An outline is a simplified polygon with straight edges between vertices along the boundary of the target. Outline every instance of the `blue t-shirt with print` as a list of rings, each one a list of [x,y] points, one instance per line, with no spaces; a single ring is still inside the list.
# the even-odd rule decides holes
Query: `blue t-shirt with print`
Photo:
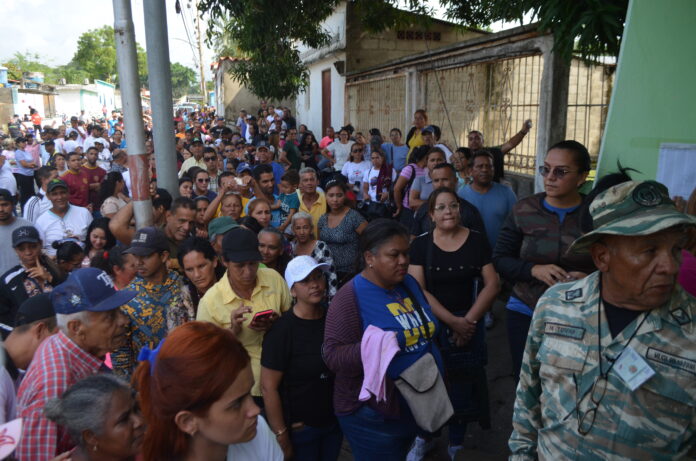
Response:
[[[281,193],[278,197],[280,201],[280,225],[284,224],[285,220],[286,220],[291,209],[295,209],[295,211],[298,211],[300,206],[299,198],[296,192],[292,192],[294,193],[288,194]]]
[[[353,280],[355,293],[358,300],[358,307],[363,323],[363,330],[372,325],[386,331],[395,331],[400,350],[392,360],[387,370],[387,374],[391,379],[395,379],[406,369],[427,352],[432,353],[442,372],[442,360],[438,349],[434,343],[429,337],[435,338],[439,325],[416,280],[407,274],[403,282],[418,299],[428,323],[429,336],[426,336],[421,317],[415,309],[407,291],[400,285],[394,290],[387,290],[374,284],[359,274]]]

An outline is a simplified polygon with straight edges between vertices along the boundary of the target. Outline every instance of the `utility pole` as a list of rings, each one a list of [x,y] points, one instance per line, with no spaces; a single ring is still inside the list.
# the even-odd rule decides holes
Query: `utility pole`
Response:
[[[173,112],[171,74],[166,11],[166,0],[145,0],[143,4],[145,24],[149,87],[150,91],[153,120],[153,132],[158,186],[168,190],[174,197],[178,196],[178,181],[176,167],[175,146],[173,134]]]
[[[202,44],[201,24],[201,20],[198,7],[198,0],[195,0],[195,9],[196,7],[195,15],[197,34],[197,42],[199,58],[199,68],[200,74],[201,88],[203,99],[203,106],[207,105],[207,95],[205,78],[204,71],[203,49]]]
[[[131,190],[135,220],[137,229],[153,225],[152,204],[150,200],[149,187],[150,178],[148,156],[145,152],[145,136],[142,115],[142,110],[134,28],[130,0],[113,0],[114,18],[114,30],[118,68],[124,118],[128,157],[128,167],[131,178]]]

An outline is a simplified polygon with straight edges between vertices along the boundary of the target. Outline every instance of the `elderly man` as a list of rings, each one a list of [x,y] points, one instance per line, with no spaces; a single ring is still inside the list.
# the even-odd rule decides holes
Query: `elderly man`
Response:
[[[198,321],[208,321],[225,328],[232,328],[250,355],[255,384],[252,390],[252,395],[258,403],[262,403],[260,387],[260,362],[263,338],[266,332],[280,315],[291,307],[291,296],[287,285],[278,272],[267,268],[258,268],[262,258],[258,248],[258,239],[253,232],[239,226],[226,232],[222,242],[222,258],[227,269],[226,276],[209,289],[199,303],[197,317]]]
[[[318,178],[315,170],[309,167],[305,167],[299,171],[300,179],[300,183],[297,192],[300,204],[299,210],[307,213],[311,215],[314,228],[313,231],[315,236],[318,236],[318,222],[320,217],[327,212],[326,199],[325,195],[322,191],[318,189]]]
[[[21,442],[15,454],[18,459],[43,461],[52,459],[57,455],[70,450],[74,444],[65,430],[43,416],[43,407],[48,400],[60,397],[65,390],[78,381],[103,369],[103,357],[124,343],[127,319],[118,308],[133,298],[136,293],[125,290],[116,291],[111,278],[103,271],[93,268],[83,268],[73,272],[68,279],[50,294],[56,316],[59,333],[48,338],[39,347],[18,392],[18,416],[23,418],[24,430]]]
[[[553,286],[540,299],[535,310],[526,346],[514,410],[513,431],[509,443],[513,459],[693,459],[696,436],[696,301],[676,283],[682,251],[688,240],[687,229],[696,225],[696,219],[678,212],[663,185],[653,181],[629,181],[609,189],[595,199],[589,207],[596,229],[575,241],[570,251],[590,253],[598,270],[583,279]]]

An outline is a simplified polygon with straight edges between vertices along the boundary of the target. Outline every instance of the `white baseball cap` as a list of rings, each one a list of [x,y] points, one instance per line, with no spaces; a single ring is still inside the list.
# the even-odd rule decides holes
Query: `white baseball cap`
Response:
[[[327,272],[329,268],[329,264],[325,263],[318,263],[312,256],[303,255],[301,256],[297,256],[288,263],[285,273],[285,279],[290,290],[296,282],[300,282],[307,278],[315,269],[320,268],[323,272]]]

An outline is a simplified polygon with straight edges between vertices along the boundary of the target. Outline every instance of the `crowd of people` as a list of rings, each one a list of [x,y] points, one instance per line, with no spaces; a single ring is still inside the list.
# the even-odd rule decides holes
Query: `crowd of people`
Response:
[[[158,188],[151,118],[145,112],[142,126],[126,127],[119,112],[99,120],[77,115],[57,127],[12,120],[0,159],[0,324],[5,368],[0,369],[0,423],[22,418],[22,434],[13,456],[20,461],[66,460],[337,460],[346,441],[355,460],[423,460],[446,428],[449,458],[455,459],[471,422],[491,428],[486,329],[493,327],[492,305],[498,300],[505,303],[505,321],[517,390],[510,443],[511,459],[661,459],[693,456],[696,445],[696,237],[696,194],[673,202],[663,184],[632,180],[628,168],[598,179],[589,195],[581,193],[591,169],[591,156],[583,144],[569,139],[551,146],[539,168],[545,191],[518,200],[505,177],[505,156],[531,131],[531,120],[501,146],[485,146],[481,131],[468,132],[467,147],[446,146],[424,110],[417,110],[409,130],[357,132],[351,124],[316,135],[287,109],[262,102],[260,108],[229,121],[210,110],[177,111],[171,124],[176,150],[168,154],[178,164],[179,190]],[[145,129],[153,225],[137,228],[129,192],[133,190],[124,131]]]

